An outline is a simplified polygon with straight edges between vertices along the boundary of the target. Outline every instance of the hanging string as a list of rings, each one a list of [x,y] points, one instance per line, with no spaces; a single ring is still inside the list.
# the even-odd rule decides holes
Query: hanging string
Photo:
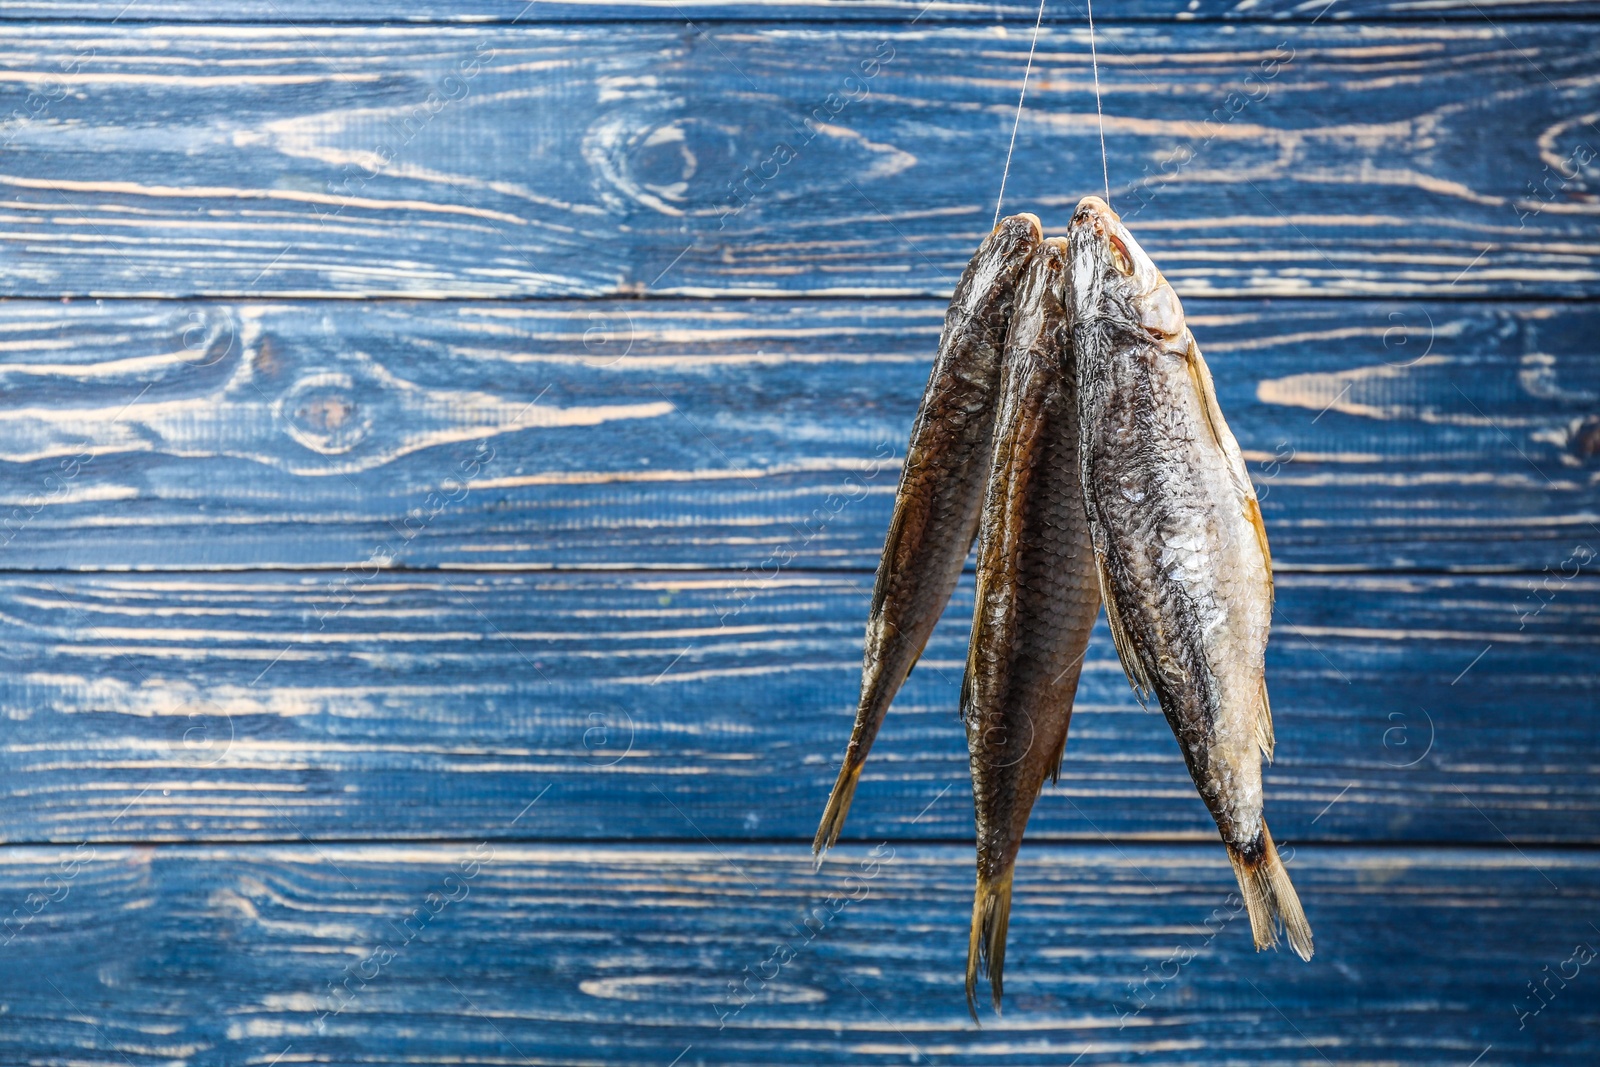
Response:
[[[1039,7],[1034,27],[1014,122],[1005,162],[995,214],[992,226],[998,225],[1008,175],[1024,101],[1045,5],[1045,0],[1040,0]]]
[[[1092,0],[1085,0],[1087,8],[1093,75],[1099,131],[1106,204],[1110,204],[1108,161],[1105,142],[1104,125],[1097,57],[1096,40],[1092,8]]]
[[[1003,205],[1005,191],[1019,127],[1046,0],[1040,0],[1032,35],[1017,107],[1005,162],[992,226],[998,225]],[[1085,0],[1087,10],[1093,80],[1095,94],[1098,130],[1102,160],[1102,173],[1106,204],[1110,204],[1108,153],[1106,148],[1102,96],[1099,75],[1096,37],[1091,0]]]

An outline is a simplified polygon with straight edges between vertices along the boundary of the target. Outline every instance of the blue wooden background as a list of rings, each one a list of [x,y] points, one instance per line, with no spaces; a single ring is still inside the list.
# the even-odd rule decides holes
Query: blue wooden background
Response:
[[[0,43],[0,1064],[1348,1064],[1595,1064],[1600,1054],[1600,5],[1588,0],[1134,0],[1097,11],[1112,198],[1185,298],[1263,501],[1280,577],[1270,672],[1280,741],[1267,804],[1318,938],[1314,962],[1252,951],[1225,857],[1162,720],[1134,704],[1103,629],[1091,643],[1063,777],[1039,800],[1017,874],[1004,1016],[972,1025],[960,990],[971,890],[971,803],[956,705],[971,592],[965,585],[876,743],[842,847],[815,873],[806,848],[849,732],[867,599],[905,440],[953,280],[990,221],[1029,45],[1032,3],[777,0],[610,3],[4,0]],[[1006,196],[1056,229],[1102,178],[1083,8],[1048,2]]]

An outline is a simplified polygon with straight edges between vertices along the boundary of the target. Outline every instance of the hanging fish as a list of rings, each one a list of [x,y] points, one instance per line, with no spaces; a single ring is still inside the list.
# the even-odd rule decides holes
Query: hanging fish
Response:
[[[1311,931],[1264,820],[1260,760],[1274,745],[1263,663],[1274,597],[1271,561],[1259,506],[1240,451],[1217,405],[1212,379],[1171,287],[1104,200],[1091,196],[1080,201],[1069,226],[1071,306],[1079,385],[1082,473],[1088,519],[1110,628],[1125,672],[1142,700],[1154,693],[1179,743],[1193,779],[1219,828],[1246,904],[1257,949],[1276,944],[1279,920],[1295,953],[1308,960],[1313,950]]]
[[[966,972],[967,1003],[976,1020],[975,989],[979,970],[989,977],[994,1008],[999,1011],[1013,872],[1028,817],[1047,777],[1058,777],[1083,656],[1101,603],[1092,543],[1085,517],[1080,471],[1077,387],[1067,312],[1069,247],[1062,238],[1050,238],[1034,253],[1020,281],[1005,354],[992,461],[982,508],[973,627],[960,704],[969,747],[977,829],[977,875]]]
[[[934,365],[914,422],[887,538],[877,573],[866,632],[858,710],[847,750],[812,846],[818,854],[836,842],[849,809],[866,757],[892,700],[921,653],[953,591],[976,534],[980,502],[989,469],[1002,355],[1020,269],[1043,237],[1039,222],[1031,213],[1005,217],[983,241],[958,282],[946,315]]]

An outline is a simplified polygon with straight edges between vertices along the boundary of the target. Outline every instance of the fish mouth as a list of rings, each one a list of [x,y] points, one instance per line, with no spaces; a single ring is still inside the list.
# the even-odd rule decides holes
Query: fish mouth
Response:
[[[1037,240],[1043,240],[1043,231],[1041,222],[1037,216],[1029,212],[1021,212],[1001,218],[996,224],[992,232],[998,232],[1007,228],[1019,230],[1024,234],[1033,236]]]
[[[1082,198],[1073,213],[1068,228],[1069,239],[1074,249],[1081,252],[1092,246],[1100,253],[1096,258],[1105,261],[1110,261],[1112,247],[1131,261],[1128,245],[1129,235],[1119,215],[1101,197],[1090,195]]]
[[[1106,318],[1137,324],[1143,317],[1138,306],[1168,287],[1166,281],[1108,203],[1099,197],[1091,195],[1082,198],[1074,212],[1067,232],[1072,254],[1072,284],[1075,315],[1078,321],[1087,323]]]
[[[1051,273],[1064,272],[1069,268],[1071,257],[1070,245],[1064,237],[1052,236],[1041,241],[1035,253]]]
[[[1067,240],[1070,250],[1070,299],[1075,321],[1087,325],[1105,317],[1104,301],[1108,277],[1112,275],[1113,241],[1120,241],[1119,232],[1124,232],[1120,218],[1104,199],[1090,194],[1080,200],[1071,217],[1067,231]]]
[[[993,228],[989,240],[993,242],[1001,242],[1005,254],[1009,256],[1018,252],[1030,252],[1043,241],[1043,230],[1041,222],[1036,215],[1025,211],[1002,218]]]
[[[1080,200],[1073,214],[1070,225],[1075,228],[1087,225],[1094,226],[1097,232],[1105,233],[1108,229],[1106,223],[1115,223],[1120,229],[1121,223],[1120,217],[1104,199],[1094,195],[1087,195]]]
[[[1062,237],[1054,236],[1043,240],[1034,254],[1045,274],[1043,288],[1048,297],[1062,307],[1070,306],[1070,282],[1072,255],[1068,241]]]

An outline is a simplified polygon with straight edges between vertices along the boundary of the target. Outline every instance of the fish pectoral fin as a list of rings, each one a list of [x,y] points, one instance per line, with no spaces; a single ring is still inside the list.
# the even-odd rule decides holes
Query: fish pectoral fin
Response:
[[[1096,569],[1110,632],[1122,666],[1131,686],[1142,703],[1146,702],[1154,687],[1151,679],[1145,669],[1137,651],[1127,633],[1113,594],[1113,588],[1106,571],[1105,558],[1101,552],[1095,551]]]
[[[1256,741],[1267,760],[1272,761],[1275,744],[1275,737],[1266,683],[1264,675],[1259,684],[1257,714],[1255,722]]]

